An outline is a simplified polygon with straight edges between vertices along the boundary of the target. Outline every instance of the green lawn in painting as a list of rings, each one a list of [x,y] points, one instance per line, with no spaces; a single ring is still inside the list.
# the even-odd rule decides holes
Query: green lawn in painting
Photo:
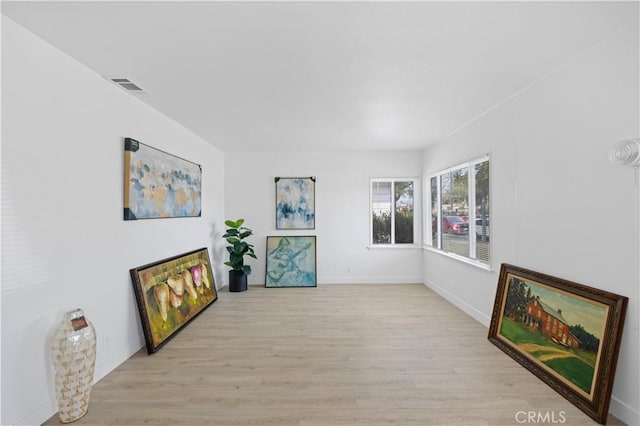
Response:
[[[538,333],[533,332],[530,328],[523,326],[523,325],[505,317],[502,322],[502,328],[501,326],[500,334],[516,344],[531,343],[545,346],[552,345],[559,347]]]
[[[594,368],[586,364],[581,360],[572,356],[571,358],[557,358],[545,362],[545,364],[569,380],[587,393],[590,393],[593,380]]]
[[[553,342],[539,332],[509,318],[503,318],[500,334],[512,342],[521,350],[528,353],[568,380],[587,393],[591,391],[595,368],[596,355],[582,350],[571,349]]]

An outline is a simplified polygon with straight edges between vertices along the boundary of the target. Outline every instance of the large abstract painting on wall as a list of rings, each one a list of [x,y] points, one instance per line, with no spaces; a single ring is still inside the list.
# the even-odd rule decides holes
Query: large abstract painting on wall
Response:
[[[267,242],[266,265],[266,287],[317,287],[316,248],[316,236],[267,236]]]
[[[203,248],[175,256],[132,269],[130,271],[146,342],[147,350],[149,354],[156,351],[207,307],[215,301],[218,297],[207,248]]]
[[[131,138],[125,138],[124,184],[124,220],[184,217],[196,217],[201,216],[201,191],[202,175],[201,166],[144,144]]]
[[[301,177],[291,178],[275,177],[276,189],[276,229],[315,229],[315,177]]]

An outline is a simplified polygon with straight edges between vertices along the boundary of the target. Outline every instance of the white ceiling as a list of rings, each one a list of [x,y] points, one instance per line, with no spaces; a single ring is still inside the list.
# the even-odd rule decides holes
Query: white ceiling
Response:
[[[170,2],[166,1],[112,2],[77,1],[67,2],[2,2],[2,13],[104,76],[127,77],[148,92],[138,98],[225,151],[268,150],[375,150],[418,149],[443,138],[523,88],[638,19],[638,2],[263,2]]]

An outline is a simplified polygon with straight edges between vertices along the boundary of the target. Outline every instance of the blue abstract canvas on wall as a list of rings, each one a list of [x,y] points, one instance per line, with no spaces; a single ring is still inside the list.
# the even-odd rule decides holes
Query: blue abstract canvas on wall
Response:
[[[275,177],[276,187],[276,229],[315,229],[315,177],[297,178],[285,178]]]
[[[266,276],[265,287],[317,287],[316,260],[316,236],[267,236],[267,242],[266,265]]]
[[[201,189],[202,177],[201,166],[146,145],[130,138],[125,138],[125,167],[124,220],[159,218],[186,217],[196,217],[201,216]]]

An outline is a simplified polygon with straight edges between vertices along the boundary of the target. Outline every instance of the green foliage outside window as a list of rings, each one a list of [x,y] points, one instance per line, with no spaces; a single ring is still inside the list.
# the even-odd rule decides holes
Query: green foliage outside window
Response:
[[[396,181],[386,180],[373,180],[372,185],[372,244],[414,244],[414,194],[415,180],[400,180]]]
[[[390,213],[384,211],[379,214],[373,213],[373,244],[389,244],[391,241],[391,217]]]

